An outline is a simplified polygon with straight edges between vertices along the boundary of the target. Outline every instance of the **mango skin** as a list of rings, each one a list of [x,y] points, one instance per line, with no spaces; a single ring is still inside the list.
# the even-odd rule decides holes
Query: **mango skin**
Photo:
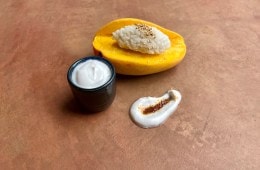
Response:
[[[186,46],[183,38],[181,35],[150,22],[138,19],[132,18],[123,18],[112,21],[100,29],[96,34],[93,41],[93,47],[95,55],[100,55],[110,61],[114,66],[118,74],[129,75],[146,75],[156,73],[167,70],[175,66],[180,63],[183,59],[186,53]],[[158,55],[144,54],[142,53],[120,48],[117,44],[116,40],[112,39],[112,32],[116,31],[116,30],[128,25],[136,24],[141,23],[151,26],[155,27],[161,31],[168,36],[171,42],[171,47],[163,53]]]

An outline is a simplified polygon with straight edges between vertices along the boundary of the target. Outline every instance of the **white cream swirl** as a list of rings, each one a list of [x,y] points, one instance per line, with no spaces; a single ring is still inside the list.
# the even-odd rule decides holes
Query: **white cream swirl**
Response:
[[[179,91],[175,90],[170,90],[162,96],[160,97],[143,97],[135,101],[132,105],[130,109],[130,115],[133,121],[139,126],[143,128],[151,128],[156,127],[160,125],[166,121],[174,112],[177,108],[181,100],[181,95]]]
[[[72,74],[72,81],[78,86],[82,88],[89,89],[91,89],[99,87],[106,83],[110,78],[112,74],[110,68],[104,63],[100,61],[92,59],[90,59],[80,64],[74,69],[74,70]]]

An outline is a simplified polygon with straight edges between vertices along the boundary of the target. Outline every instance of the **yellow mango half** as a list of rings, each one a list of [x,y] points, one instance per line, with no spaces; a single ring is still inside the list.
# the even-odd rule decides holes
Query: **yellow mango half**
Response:
[[[144,75],[156,73],[169,69],[181,62],[185,55],[186,51],[186,46],[183,38],[181,35],[150,22],[138,19],[130,18],[123,18],[112,21],[100,29],[96,34],[94,38],[93,43],[94,52],[96,55],[100,55],[108,60],[113,64],[115,68],[117,73],[125,75]],[[112,34],[115,31],[125,26],[130,25],[137,24],[140,23],[155,27],[168,36],[171,42],[171,47],[161,54],[155,54],[157,55],[149,54],[145,54],[126,49],[120,48],[117,43],[115,39],[113,39]]]

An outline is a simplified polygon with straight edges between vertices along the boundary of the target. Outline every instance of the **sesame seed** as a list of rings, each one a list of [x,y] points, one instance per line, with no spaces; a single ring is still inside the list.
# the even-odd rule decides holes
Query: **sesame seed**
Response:
[[[145,24],[139,23],[137,24],[135,24],[137,30],[141,32],[146,38],[150,38],[155,39],[156,38],[154,33],[153,32],[152,27],[149,26]]]

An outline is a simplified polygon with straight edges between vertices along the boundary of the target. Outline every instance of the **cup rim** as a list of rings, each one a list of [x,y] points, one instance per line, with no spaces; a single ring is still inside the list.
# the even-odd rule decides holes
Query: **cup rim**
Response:
[[[106,59],[100,56],[88,56],[78,59],[75,61],[73,63],[69,68],[67,74],[67,79],[70,85],[74,86],[73,87],[78,89],[82,91],[89,91],[87,92],[96,91],[102,89],[105,87],[106,87],[114,80],[116,75],[114,66],[113,66],[111,62],[110,62]],[[91,59],[92,59],[100,61],[108,65],[112,73],[110,78],[107,82],[102,85],[95,88],[83,88],[78,86],[73,82],[71,78],[72,78],[72,74],[77,65]]]

